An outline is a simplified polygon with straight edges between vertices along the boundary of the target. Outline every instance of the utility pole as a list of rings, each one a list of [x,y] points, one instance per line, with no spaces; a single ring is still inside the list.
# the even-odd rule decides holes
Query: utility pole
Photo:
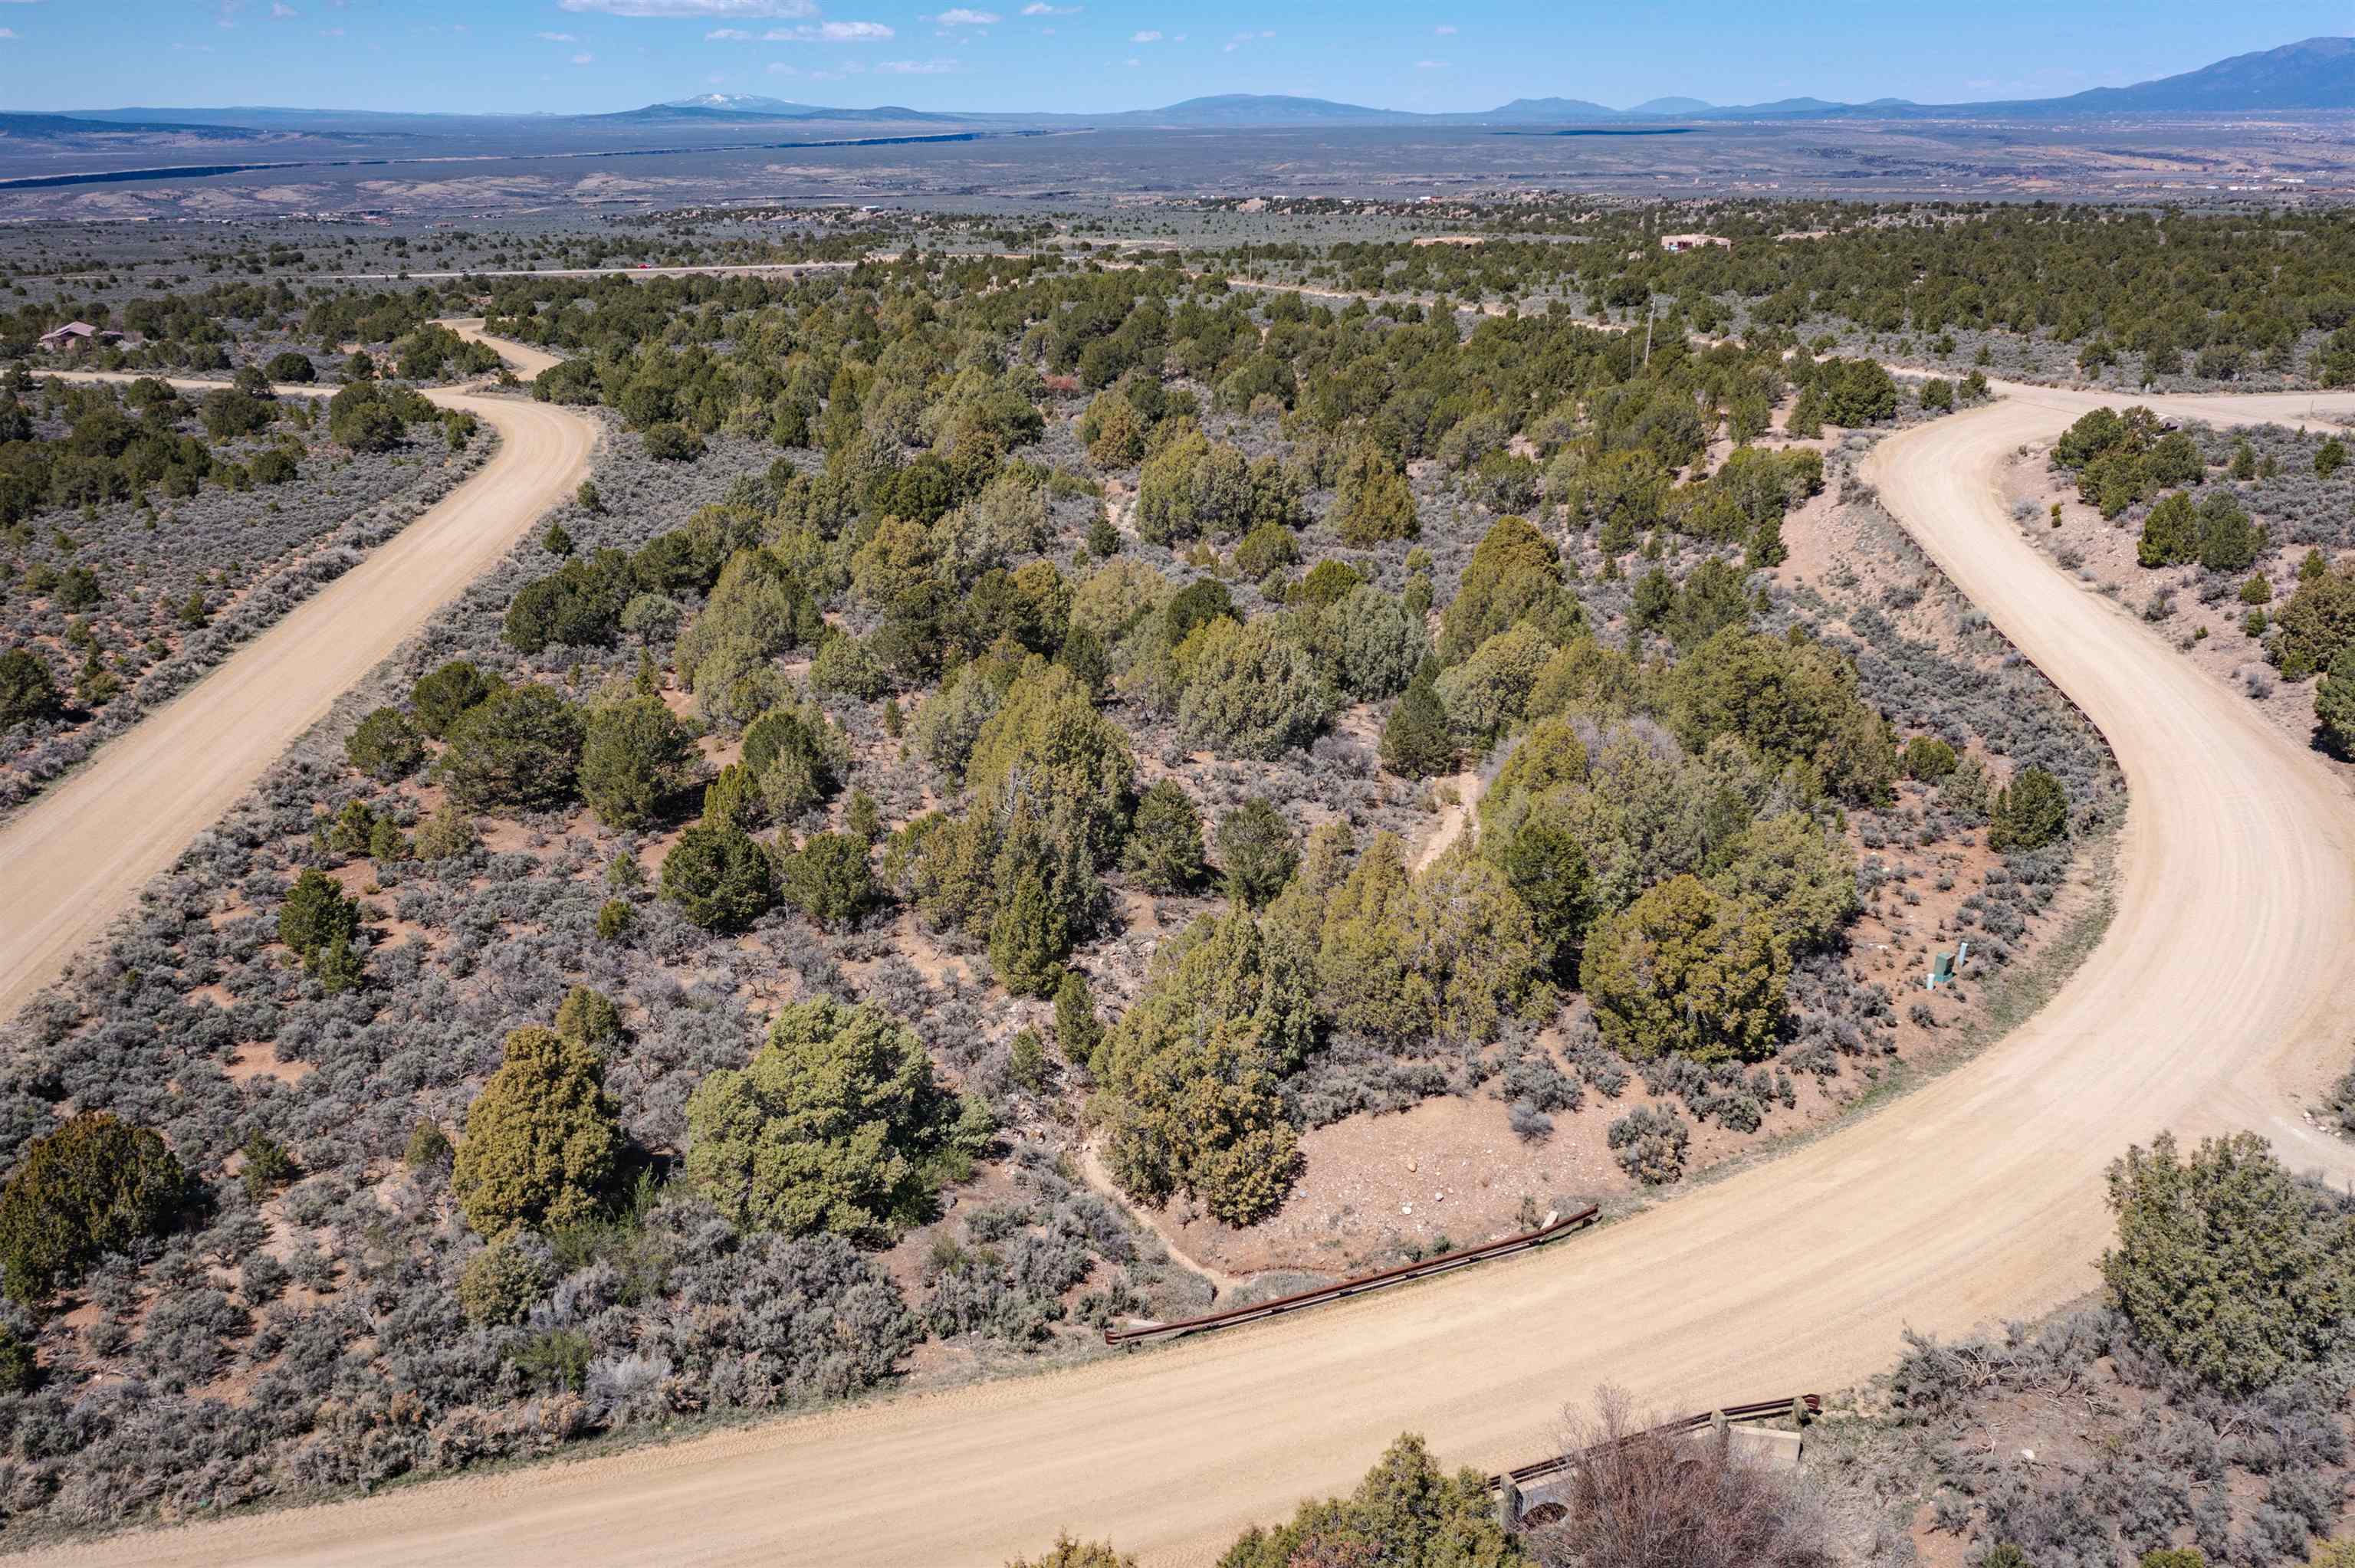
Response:
[[[1649,355],[1651,351],[1654,323],[1657,319],[1657,301],[1653,300],[1649,302],[1649,312],[1647,315],[1646,342],[1643,361],[1644,367],[1647,368]]]

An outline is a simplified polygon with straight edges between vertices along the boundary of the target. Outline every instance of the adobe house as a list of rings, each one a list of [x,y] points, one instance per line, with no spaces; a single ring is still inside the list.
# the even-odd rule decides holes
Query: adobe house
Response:
[[[84,322],[75,320],[39,336],[38,344],[43,351],[72,355],[81,353],[97,346],[121,344],[135,347],[139,341],[137,335],[109,328],[97,327]]]

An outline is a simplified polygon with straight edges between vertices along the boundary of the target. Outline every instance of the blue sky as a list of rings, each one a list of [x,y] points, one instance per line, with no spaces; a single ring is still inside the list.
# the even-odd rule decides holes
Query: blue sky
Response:
[[[412,111],[598,111],[717,90],[837,106],[898,102],[925,109],[1115,111],[1220,92],[1292,92],[1399,108],[1476,111],[1520,96],[1570,96],[1621,106],[1667,93],[1738,103],[1796,95],[1856,100],[1888,94],[1927,101],[2046,96],[2169,74],[2229,55],[2355,27],[2349,1],[2264,0],[2262,4],[1979,0],[1966,7],[1828,0],[1802,7],[1741,0],[1689,0],[1679,5],[1527,0],[1255,4],[1220,0],[979,0],[955,6],[870,0],[0,0],[0,105],[13,110],[251,104]]]

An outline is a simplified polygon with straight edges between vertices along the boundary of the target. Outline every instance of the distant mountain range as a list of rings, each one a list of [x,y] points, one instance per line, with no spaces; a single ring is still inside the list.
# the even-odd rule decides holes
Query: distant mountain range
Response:
[[[2119,111],[2261,111],[2281,109],[2339,109],[2355,107],[2355,37],[2319,37],[2275,48],[2233,57],[2192,71],[2123,88],[2094,89],[2059,100],[2035,101],[2038,106],[2071,112],[2106,112]]]
[[[1928,106],[1890,97],[1852,104],[1804,97],[1742,105],[1719,105],[1688,97],[1657,97],[1624,110],[1572,97],[1520,98],[1486,111],[1426,113],[1288,95],[1229,94],[1195,98],[1157,109],[1100,114],[924,111],[896,105],[853,108],[816,105],[748,94],[709,93],[607,113],[590,115],[448,115],[254,107],[222,109],[123,108],[57,114],[0,113],[0,141],[62,142],[181,137],[206,130],[221,141],[245,134],[415,135],[523,128],[553,132],[741,129],[751,134],[795,134],[815,126],[952,126],[979,130],[1049,129],[1095,126],[1215,128],[1414,125],[1502,127],[1661,122],[1945,118],[1966,115],[2060,117],[2115,113],[2234,112],[2355,109],[2355,37],[2323,37],[2222,60],[2198,69],[2124,88],[2099,88],[2060,98]]]
[[[1106,122],[1180,126],[1547,123],[1653,119],[1743,121],[1817,117],[1944,117],[1965,111],[2064,116],[2091,113],[2355,109],[2355,37],[2322,37],[2222,60],[2198,69],[2124,88],[2100,88],[2060,98],[1929,105],[1887,97],[1852,104],[1804,96],[1752,104],[1721,105],[1689,97],[1659,97],[1621,110],[1587,100],[1560,97],[1520,98],[1486,111],[1424,113],[1286,95],[1224,94],[1188,100],[1162,108],[1098,116],[916,113],[912,111],[831,109],[748,95],[707,94],[628,113],[693,110],[718,121],[748,115],[827,121],[895,117],[906,122]]]

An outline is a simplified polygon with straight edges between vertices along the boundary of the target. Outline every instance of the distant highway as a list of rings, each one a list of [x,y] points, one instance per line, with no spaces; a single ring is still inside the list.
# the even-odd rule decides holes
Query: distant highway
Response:
[[[860,263],[850,261],[808,261],[805,262],[591,268],[584,269],[528,269],[344,273],[329,275],[332,281],[441,281],[471,278],[590,278],[610,276],[646,277],[743,273],[785,273],[848,269]]]

